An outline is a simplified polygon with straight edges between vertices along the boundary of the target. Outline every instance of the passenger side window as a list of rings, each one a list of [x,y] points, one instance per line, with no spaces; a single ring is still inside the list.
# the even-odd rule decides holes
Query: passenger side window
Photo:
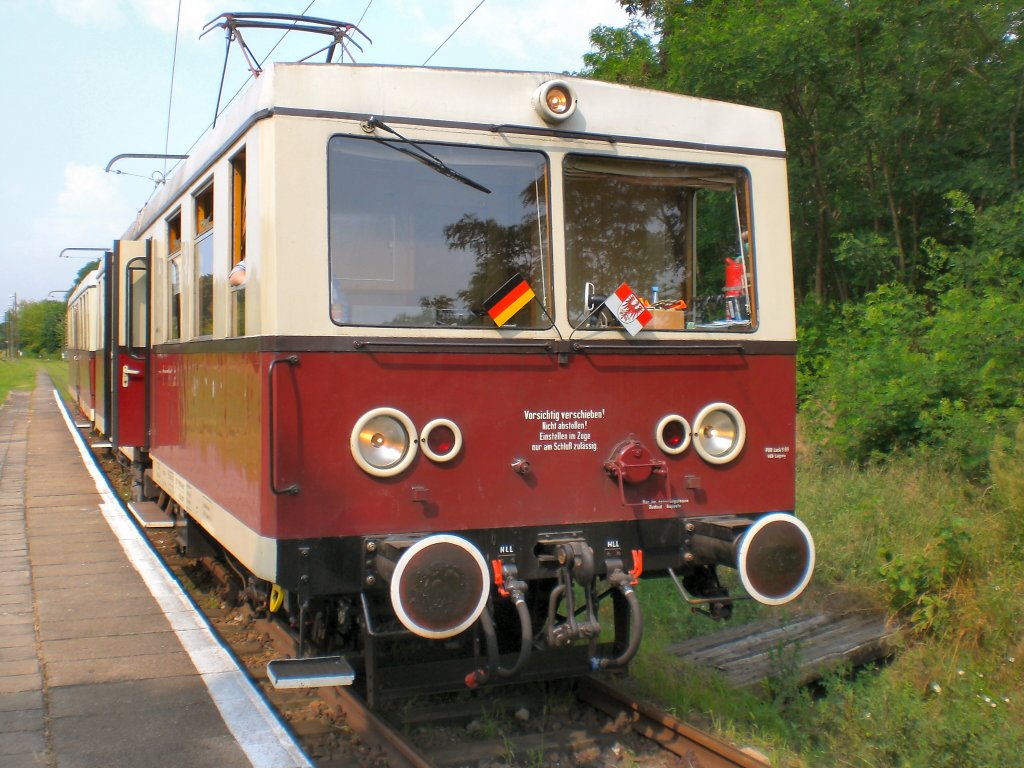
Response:
[[[213,249],[214,206],[213,186],[212,181],[194,197],[195,225],[196,300],[198,313],[197,322],[197,336],[211,336],[213,332]]]
[[[182,258],[181,253],[181,215],[179,210],[172,215],[167,221],[167,247],[168,251],[167,290],[168,301],[167,334],[168,340],[179,340],[182,334],[181,321],[182,314],[181,287]]]
[[[232,236],[231,259],[229,266],[229,286],[230,326],[229,335],[234,336],[243,336],[246,332],[245,324],[246,270],[246,154],[244,148],[231,160],[232,190]]]

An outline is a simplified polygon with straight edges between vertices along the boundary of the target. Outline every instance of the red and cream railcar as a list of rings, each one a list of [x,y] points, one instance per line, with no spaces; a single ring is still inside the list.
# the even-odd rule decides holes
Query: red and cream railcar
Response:
[[[106,432],[107,399],[105,395],[107,390],[106,377],[109,367],[104,358],[105,313],[103,304],[106,287],[105,271],[102,267],[90,272],[75,288],[67,300],[66,339],[66,351],[69,368],[69,388],[81,412],[101,432]]]
[[[379,684],[386,671],[375,656],[404,642],[443,649],[471,686],[498,677],[549,675],[551,656],[562,672],[626,664],[639,643],[643,618],[634,590],[644,577],[672,575],[688,598],[726,614],[728,598],[715,567],[737,567],[748,594],[767,603],[785,603],[806,588],[815,558],[810,534],[794,516],[795,334],[785,151],[781,119],[775,112],[549,74],[325,64],[277,64],[263,72],[152,198],[121,242],[113,265],[121,286],[148,285],[148,313],[126,307],[119,316],[123,362],[114,362],[113,385],[138,388],[143,433],[134,440],[152,463],[152,478],[186,516],[190,542],[214,541],[247,570],[272,611],[287,611],[308,649],[343,652]],[[234,286],[228,275],[243,260],[245,282]],[[597,605],[607,596],[612,620]]]

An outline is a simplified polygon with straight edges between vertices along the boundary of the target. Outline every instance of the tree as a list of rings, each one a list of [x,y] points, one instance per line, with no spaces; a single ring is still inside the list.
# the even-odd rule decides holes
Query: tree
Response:
[[[980,211],[961,194],[948,195],[947,203],[956,213],[954,227],[965,244],[949,247],[930,239],[922,244],[930,270],[924,289],[915,293],[899,283],[880,286],[861,302],[851,302],[839,312],[825,350],[812,333],[813,369],[800,385],[809,440],[845,459],[865,462],[897,450],[928,446],[945,448],[967,475],[984,478],[990,449],[998,436],[1011,436],[1024,413],[1024,199],[1024,193]]]
[[[87,275],[100,266],[100,260],[92,260],[83,266],[78,272],[72,282],[70,287],[67,292],[65,298],[68,298],[74,289]]]
[[[789,150],[794,247],[798,291],[811,293],[817,300],[858,298],[891,275],[914,291],[923,284],[927,257],[923,244],[930,240],[957,245],[944,195],[961,189],[980,209],[1006,199],[1023,185],[1018,138],[1024,121],[1024,45],[1020,37],[1024,13],[1017,5],[964,3],[959,0],[923,0],[913,3],[818,0],[619,0],[635,20],[623,29],[597,28],[590,37],[596,50],[585,57],[585,75],[760,106],[783,113]],[[641,19],[653,27],[653,37],[644,35]]]
[[[65,303],[56,301],[47,300],[36,302],[24,302],[19,307],[17,321],[19,348],[27,353],[44,356],[55,354],[63,348],[65,336]]]

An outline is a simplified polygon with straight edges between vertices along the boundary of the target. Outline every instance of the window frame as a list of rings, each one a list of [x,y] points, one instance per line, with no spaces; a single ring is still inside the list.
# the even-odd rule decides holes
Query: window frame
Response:
[[[231,184],[231,247],[229,253],[228,274],[239,263],[246,260],[247,252],[247,237],[248,173],[246,148],[244,144],[229,160]],[[228,321],[227,336],[238,337],[246,335],[247,326],[246,309],[246,288],[248,279],[237,285],[228,284]]]
[[[555,265],[555,253],[552,228],[554,190],[551,154],[543,149],[535,147],[523,148],[434,139],[415,139],[417,147],[439,148],[455,150],[472,150],[495,153],[495,157],[523,154],[537,158],[540,167],[535,180],[541,184],[543,199],[536,207],[539,213],[534,221],[539,224],[537,259],[530,264],[539,270],[545,283],[541,290],[535,290],[539,322],[526,326],[516,326],[514,330],[533,332],[545,332],[554,330],[558,301],[558,291],[554,281]],[[492,332],[501,328],[496,325],[472,325],[455,322],[451,324],[439,323],[351,322],[334,300],[335,281],[343,278],[336,274],[334,249],[335,223],[335,203],[332,199],[336,172],[333,165],[332,143],[338,140],[382,144],[409,154],[414,154],[416,150],[410,142],[340,133],[331,135],[327,141],[327,186],[328,246],[327,251],[329,283],[328,303],[330,319],[335,326],[345,328],[375,328],[392,330],[455,330],[471,332]],[[445,183],[460,184],[458,180],[448,178]],[[448,175],[438,170],[441,179]],[[493,286],[495,293],[500,288],[499,284]]]
[[[184,292],[182,282],[183,272],[182,209],[178,205],[165,220],[167,229],[167,271],[164,284],[167,292],[166,326],[166,341],[179,341],[185,338],[183,303]],[[176,281],[178,292],[174,291]],[[178,310],[175,318],[175,309]]]
[[[639,179],[671,179],[685,203],[674,240],[682,243],[681,275],[674,294],[659,285],[659,300],[668,293],[671,300],[677,294],[687,305],[682,311],[660,307],[647,307],[653,316],[644,330],[696,333],[718,332],[751,333],[757,331],[760,321],[756,296],[756,256],[751,245],[744,249],[742,245],[744,232],[748,233],[748,243],[753,244],[752,173],[746,165],[721,162],[698,162],[687,158],[612,156],[570,151],[562,155],[561,177],[566,296],[569,320],[578,330],[616,330],[621,327],[609,321],[612,315],[596,307],[588,314],[586,308],[576,308],[585,287],[593,284],[586,280],[577,287],[585,247],[573,251],[573,226],[593,218],[573,217],[580,208],[570,200],[574,172],[612,179],[618,176],[640,188]],[[732,200],[731,230],[736,236],[733,258],[743,249],[746,278],[745,294],[749,304],[747,319],[727,320],[728,298],[724,279],[719,293],[698,292],[698,284],[709,263],[702,252],[702,225],[710,220],[700,218],[702,192],[728,194]],[[628,277],[624,268],[622,280],[608,275],[608,285],[596,284],[594,292],[602,296],[616,290],[624,281],[642,302],[653,302],[654,286],[663,281],[659,275],[648,281]],[[700,317],[709,301],[720,302],[722,319],[713,321]],[[593,237],[581,240],[583,245],[606,241],[596,229]],[[652,188],[671,190],[674,186],[650,184]],[[661,270],[672,267],[667,257]],[[722,249],[727,242],[721,239],[716,244]],[[619,253],[627,253],[631,249],[621,248]]]
[[[214,179],[212,175],[192,193],[194,237],[192,247],[192,273],[195,279],[192,294],[194,302],[193,320],[195,331],[194,336],[198,338],[210,338],[215,334],[214,297],[214,288],[215,244],[214,240],[215,224],[215,212]],[[202,272],[204,256],[208,256],[209,272]],[[208,308],[208,318],[205,312]]]

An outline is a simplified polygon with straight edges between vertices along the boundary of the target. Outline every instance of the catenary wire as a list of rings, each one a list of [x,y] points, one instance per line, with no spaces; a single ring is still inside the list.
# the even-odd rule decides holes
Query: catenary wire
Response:
[[[168,152],[170,127],[176,67],[176,62],[180,28],[181,6],[181,0],[178,0],[177,12],[171,74],[168,101],[164,152],[165,156]],[[166,176],[167,168],[167,161],[165,157],[164,162],[163,175]]]
[[[483,4],[486,0],[481,0],[473,9],[445,39],[424,62],[422,66],[425,66],[458,31]]]

